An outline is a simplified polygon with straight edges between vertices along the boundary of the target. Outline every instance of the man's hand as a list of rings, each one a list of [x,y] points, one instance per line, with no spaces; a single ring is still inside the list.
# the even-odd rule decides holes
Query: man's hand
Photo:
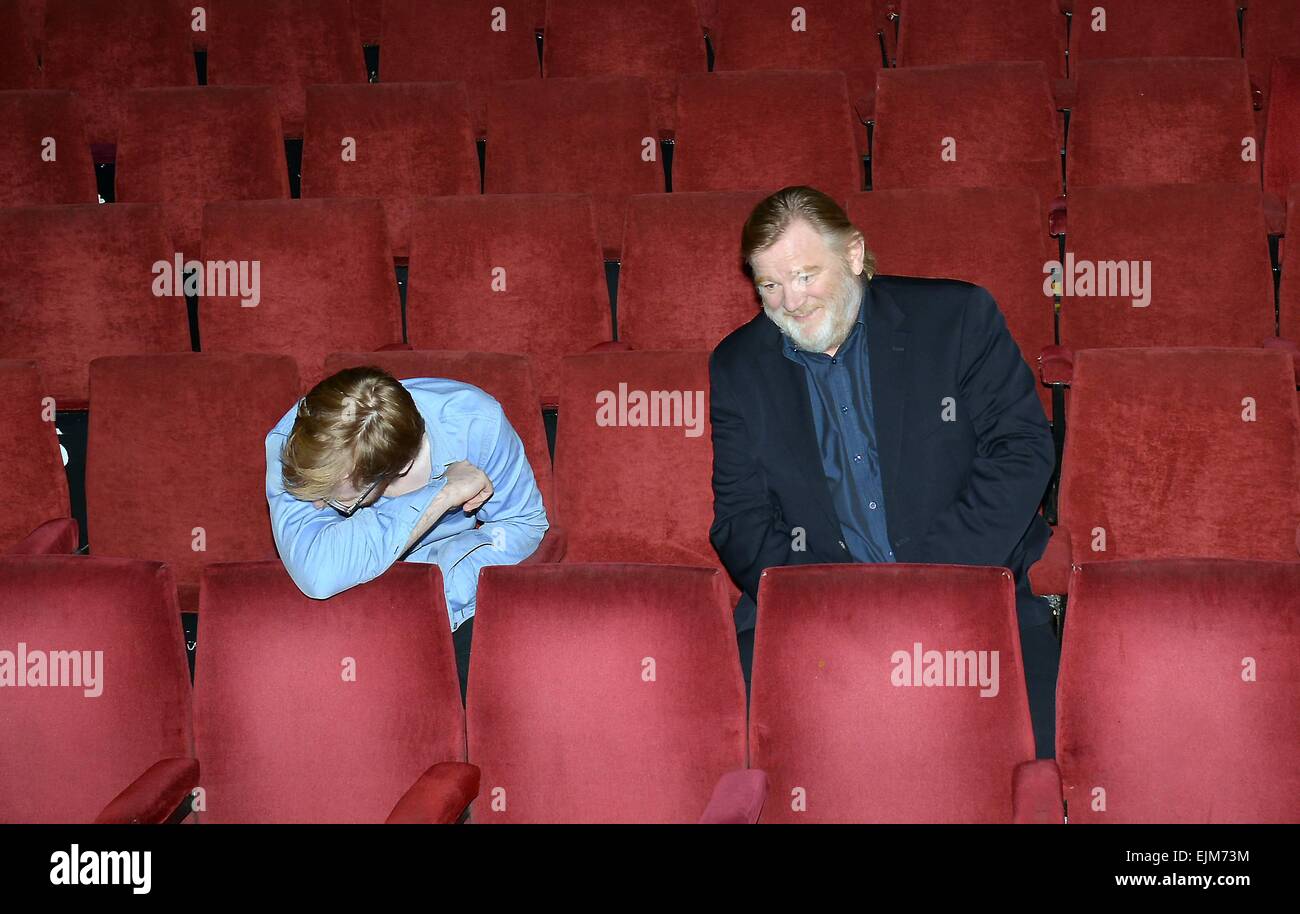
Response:
[[[461,506],[466,514],[473,513],[491,498],[494,492],[492,483],[481,469],[466,460],[451,464],[446,471],[447,480],[441,494],[447,497],[447,508]]]

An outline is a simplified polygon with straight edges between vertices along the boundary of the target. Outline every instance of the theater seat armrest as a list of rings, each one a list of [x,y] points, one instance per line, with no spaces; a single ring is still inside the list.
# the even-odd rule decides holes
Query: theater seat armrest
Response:
[[[1053,534],[1041,558],[1029,568],[1028,573],[1031,589],[1034,593],[1039,595],[1068,593],[1068,586],[1071,569],[1071,541],[1069,531],[1065,526],[1059,524],[1053,528]]]
[[[1039,372],[1041,383],[1048,385],[1060,384],[1067,385],[1072,381],[1073,361],[1073,353],[1069,348],[1057,345],[1050,345],[1043,348],[1039,356]]]
[[[1068,210],[1065,196],[1058,196],[1049,204],[1047,229],[1050,236],[1055,238],[1067,232],[1067,216]]]
[[[95,819],[95,824],[160,824],[166,822],[199,783],[199,763],[196,759],[185,757],[164,758],[153,765],[110,802]]]
[[[588,348],[586,352],[591,353],[632,351],[633,347],[630,344],[623,341],[605,341],[594,345]]]
[[[1048,759],[1039,759],[1017,765],[1013,778],[1013,821],[1017,824],[1064,824],[1064,811],[1060,774],[1055,761]]]
[[[375,350],[376,352],[397,351],[413,351],[413,346],[408,343],[397,342],[384,345]]]
[[[757,824],[768,789],[767,777],[764,771],[756,769],[741,769],[725,773],[716,784],[707,807],[699,820],[699,824]]]
[[[45,522],[8,550],[8,554],[17,555],[51,555],[76,553],[79,541],[79,530],[77,522],[74,518],[60,518]]]
[[[480,785],[480,769],[475,765],[459,762],[441,762],[430,767],[401,798],[386,819],[386,824],[455,824],[478,794]]]
[[[1300,345],[1295,341],[1281,337],[1269,337],[1262,341],[1262,347],[1268,349],[1277,349],[1291,353],[1298,383],[1300,386]]]
[[[562,561],[567,550],[567,534],[563,527],[551,526],[544,535],[536,550],[519,564],[525,565],[558,563]]]
[[[1252,104],[1253,111],[1263,111],[1265,107],[1265,94],[1263,90],[1252,81],[1250,84],[1250,92]]]

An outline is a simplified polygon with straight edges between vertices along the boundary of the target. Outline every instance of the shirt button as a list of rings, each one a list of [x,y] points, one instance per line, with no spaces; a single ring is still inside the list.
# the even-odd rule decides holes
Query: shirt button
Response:
[[[855,462],[859,462],[862,460],[862,456],[863,455],[859,454],[854,456],[854,458]]]
[[[841,406],[841,411],[845,413],[849,412],[848,411],[848,407],[846,406]]]
[[[873,501],[872,501],[870,502],[869,503],[869,508],[873,510],[877,508],[877,504]]]
[[[839,545],[843,550],[847,550],[847,547],[843,540],[839,541]]]

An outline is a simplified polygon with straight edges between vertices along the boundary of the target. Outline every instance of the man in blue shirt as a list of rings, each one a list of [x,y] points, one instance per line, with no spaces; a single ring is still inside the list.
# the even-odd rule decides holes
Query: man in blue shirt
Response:
[[[469,384],[432,377],[399,381],[375,368],[350,368],[325,379],[284,415],[266,437],[266,492],[277,550],[289,574],[305,595],[320,600],[377,577],[398,560],[438,563],[443,577],[463,698],[466,686],[478,572],[483,566],[518,563],[534,552],[548,528],[543,502],[521,442],[495,399]]]

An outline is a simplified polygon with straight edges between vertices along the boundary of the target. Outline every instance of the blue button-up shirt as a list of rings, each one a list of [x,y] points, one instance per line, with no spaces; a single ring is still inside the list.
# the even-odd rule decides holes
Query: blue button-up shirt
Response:
[[[868,351],[863,313],[867,305],[865,296],[856,322],[835,356],[798,350],[787,336],[782,335],[784,356],[805,367],[811,410],[823,467],[844,538],[843,543],[852,559],[859,562],[895,562],[888,534],[873,415]]]
[[[535,550],[549,526],[540,493],[520,440],[496,400],[476,387],[449,379],[421,378],[402,381],[423,417],[430,445],[433,477],[425,487],[401,496],[385,497],[345,518],[329,506],[318,509],[311,502],[296,499],[284,491],[280,454],[293,426],[297,410],[296,402],[266,437],[266,491],[275,541],[283,563],[300,590],[309,597],[323,599],[379,576],[400,558],[419,518],[445,484],[445,467],[465,459],[486,472],[495,493],[472,517],[454,507],[435,523],[406,555],[404,560],[439,564],[453,631],[474,614],[479,568],[520,562]]]

